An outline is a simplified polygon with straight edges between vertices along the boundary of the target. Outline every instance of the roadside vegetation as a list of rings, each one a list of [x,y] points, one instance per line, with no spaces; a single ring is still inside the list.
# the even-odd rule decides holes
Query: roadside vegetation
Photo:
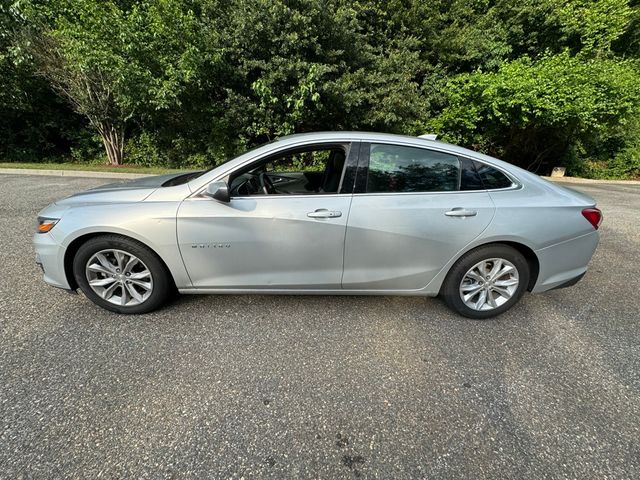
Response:
[[[10,0],[0,5],[0,159],[5,162],[32,162],[127,165],[158,168],[197,168],[215,165],[248,148],[290,133],[323,130],[370,130],[410,134],[437,133],[441,138],[493,155],[545,175],[555,166],[566,166],[568,174],[596,178],[640,178],[640,1],[634,0],[292,0]]]
[[[0,162],[0,168],[21,169],[65,170],[72,171],[84,171],[97,172],[120,173],[149,174],[161,174],[179,172],[183,169],[175,169],[160,167],[148,167],[128,164],[124,165],[113,165],[105,163],[102,159],[92,162]]]

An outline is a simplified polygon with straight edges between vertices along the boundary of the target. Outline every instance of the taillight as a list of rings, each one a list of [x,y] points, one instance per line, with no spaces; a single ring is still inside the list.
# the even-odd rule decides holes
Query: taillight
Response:
[[[582,210],[582,214],[597,231],[602,221],[603,217],[602,213],[599,209],[595,208],[587,208]]]

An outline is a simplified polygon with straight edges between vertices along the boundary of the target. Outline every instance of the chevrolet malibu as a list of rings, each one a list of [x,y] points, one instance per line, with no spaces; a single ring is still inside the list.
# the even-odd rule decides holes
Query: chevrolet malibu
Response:
[[[574,284],[582,277],[598,243],[598,229],[602,216],[591,197],[548,182],[535,175],[500,160],[433,139],[361,132],[332,132],[292,135],[260,147],[208,171],[151,177],[95,188],[55,202],[40,213],[34,240],[37,263],[43,268],[45,283],[72,291],[79,289],[95,304],[118,313],[145,313],[160,307],[176,290],[182,293],[247,293],[441,296],[446,304],[461,315],[482,320],[502,313],[512,307],[526,291],[537,293]]]

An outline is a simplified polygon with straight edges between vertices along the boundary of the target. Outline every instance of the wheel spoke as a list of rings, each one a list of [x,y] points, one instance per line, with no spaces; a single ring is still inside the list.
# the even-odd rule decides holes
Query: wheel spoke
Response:
[[[464,277],[472,279],[478,282],[483,282],[485,279],[481,274],[476,272],[475,270],[470,270]]]
[[[503,261],[500,259],[496,259],[493,263],[493,265],[491,269],[488,274],[491,280],[497,278],[497,275],[500,271],[503,265]]]
[[[482,285],[475,284],[473,285],[469,285],[461,287],[461,292],[465,293],[464,294],[463,299],[466,302],[468,302],[479,293],[483,289]]]
[[[143,302],[143,296],[134,288],[132,284],[126,283],[125,285],[126,289],[131,296],[136,300],[139,302]]]
[[[135,257],[131,256],[126,264],[122,270],[124,274],[125,273],[130,272],[132,268],[136,266],[140,261]]]
[[[486,301],[487,294],[485,290],[482,290],[479,295],[478,299],[475,303],[475,310],[479,310],[485,305]]]
[[[142,280],[150,277],[150,273],[148,270],[144,270],[146,271],[140,272],[131,273],[129,279],[134,280]]]
[[[510,279],[495,281],[493,286],[500,287],[508,287],[513,286],[518,284],[519,282],[517,279],[513,278]]]
[[[131,256],[125,266],[124,265],[123,273],[127,273],[132,271],[131,270],[135,265],[139,263],[139,259],[133,256]]]
[[[89,285],[96,287],[104,287],[116,281],[117,280],[113,278],[109,276],[109,277],[101,279],[97,279],[89,281]]]
[[[136,285],[148,291],[151,289],[151,283],[149,282],[144,282],[139,280],[133,279],[130,280],[131,284],[132,284]]]
[[[116,259],[118,269],[121,273],[123,271],[125,263],[125,254],[122,252],[116,250],[113,252]]]
[[[478,264],[477,268],[480,273],[481,274],[483,279],[487,276],[487,263],[488,262],[484,261],[479,264]]]
[[[103,299],[108,300],[112,297],[114,292],[119,285],[120,285],[119,282],[114,282],[113,284],[103,290],[102,294],[101,294]]]
[[[494,286],[493,289],[493,291],[497,292],[499,294],[503,297],[507,299],[511,298],[512,294],[513,293],[510,293],[508,289],[502,287]]]
[[[487,298],[488,302],[487,302],[492,308],[496,308],[498,306],[493,296],[492,291],[488,291],[487,294]]]
[[[115,268],[111,262],[101,253],[96,253],[95,257],[103,267],[112,273],[115,273]]]
[[[482,291],[482,288],[479,288],[479,289],[475,291],[468,294],[464,295],[463,300],[466,302],[468,302],[479,293]]]
[[[477,291],[482,288],[482,285],[476,283],[475,284],[463,285],[460,290],[464,292]]]
[[[128,298],[127,291],[127,287],[126,289],[124,285],[121,285],[121,291],[120,302],[121,306],[125,306],[127,303]]]
[[[513,272],[515,272],[515,268],[514,267],[509,265],[505,265],[499,272],[499,273],[496,274],[495,279],[501,278],[507,274]]]
[[[102,265],[98,263],[94,263],[87,267],[90,271],[101,273],[111,276],[114,272],[113,270],[110,270],[106,268]]]

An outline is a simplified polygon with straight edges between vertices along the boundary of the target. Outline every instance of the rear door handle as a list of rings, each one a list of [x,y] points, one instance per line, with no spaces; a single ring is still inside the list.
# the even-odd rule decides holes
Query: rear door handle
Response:
[[[334,218],[341,217],[342,213],[339,211],[330,211],[326,209],[318,209],[314,211],[307,213],[307,216],[313,218]]]
[[[476,216],[478,211],[468,210],[460,207],[456,207],[449,211],[445,212],[445,215],[451,217],[467,217]]]

